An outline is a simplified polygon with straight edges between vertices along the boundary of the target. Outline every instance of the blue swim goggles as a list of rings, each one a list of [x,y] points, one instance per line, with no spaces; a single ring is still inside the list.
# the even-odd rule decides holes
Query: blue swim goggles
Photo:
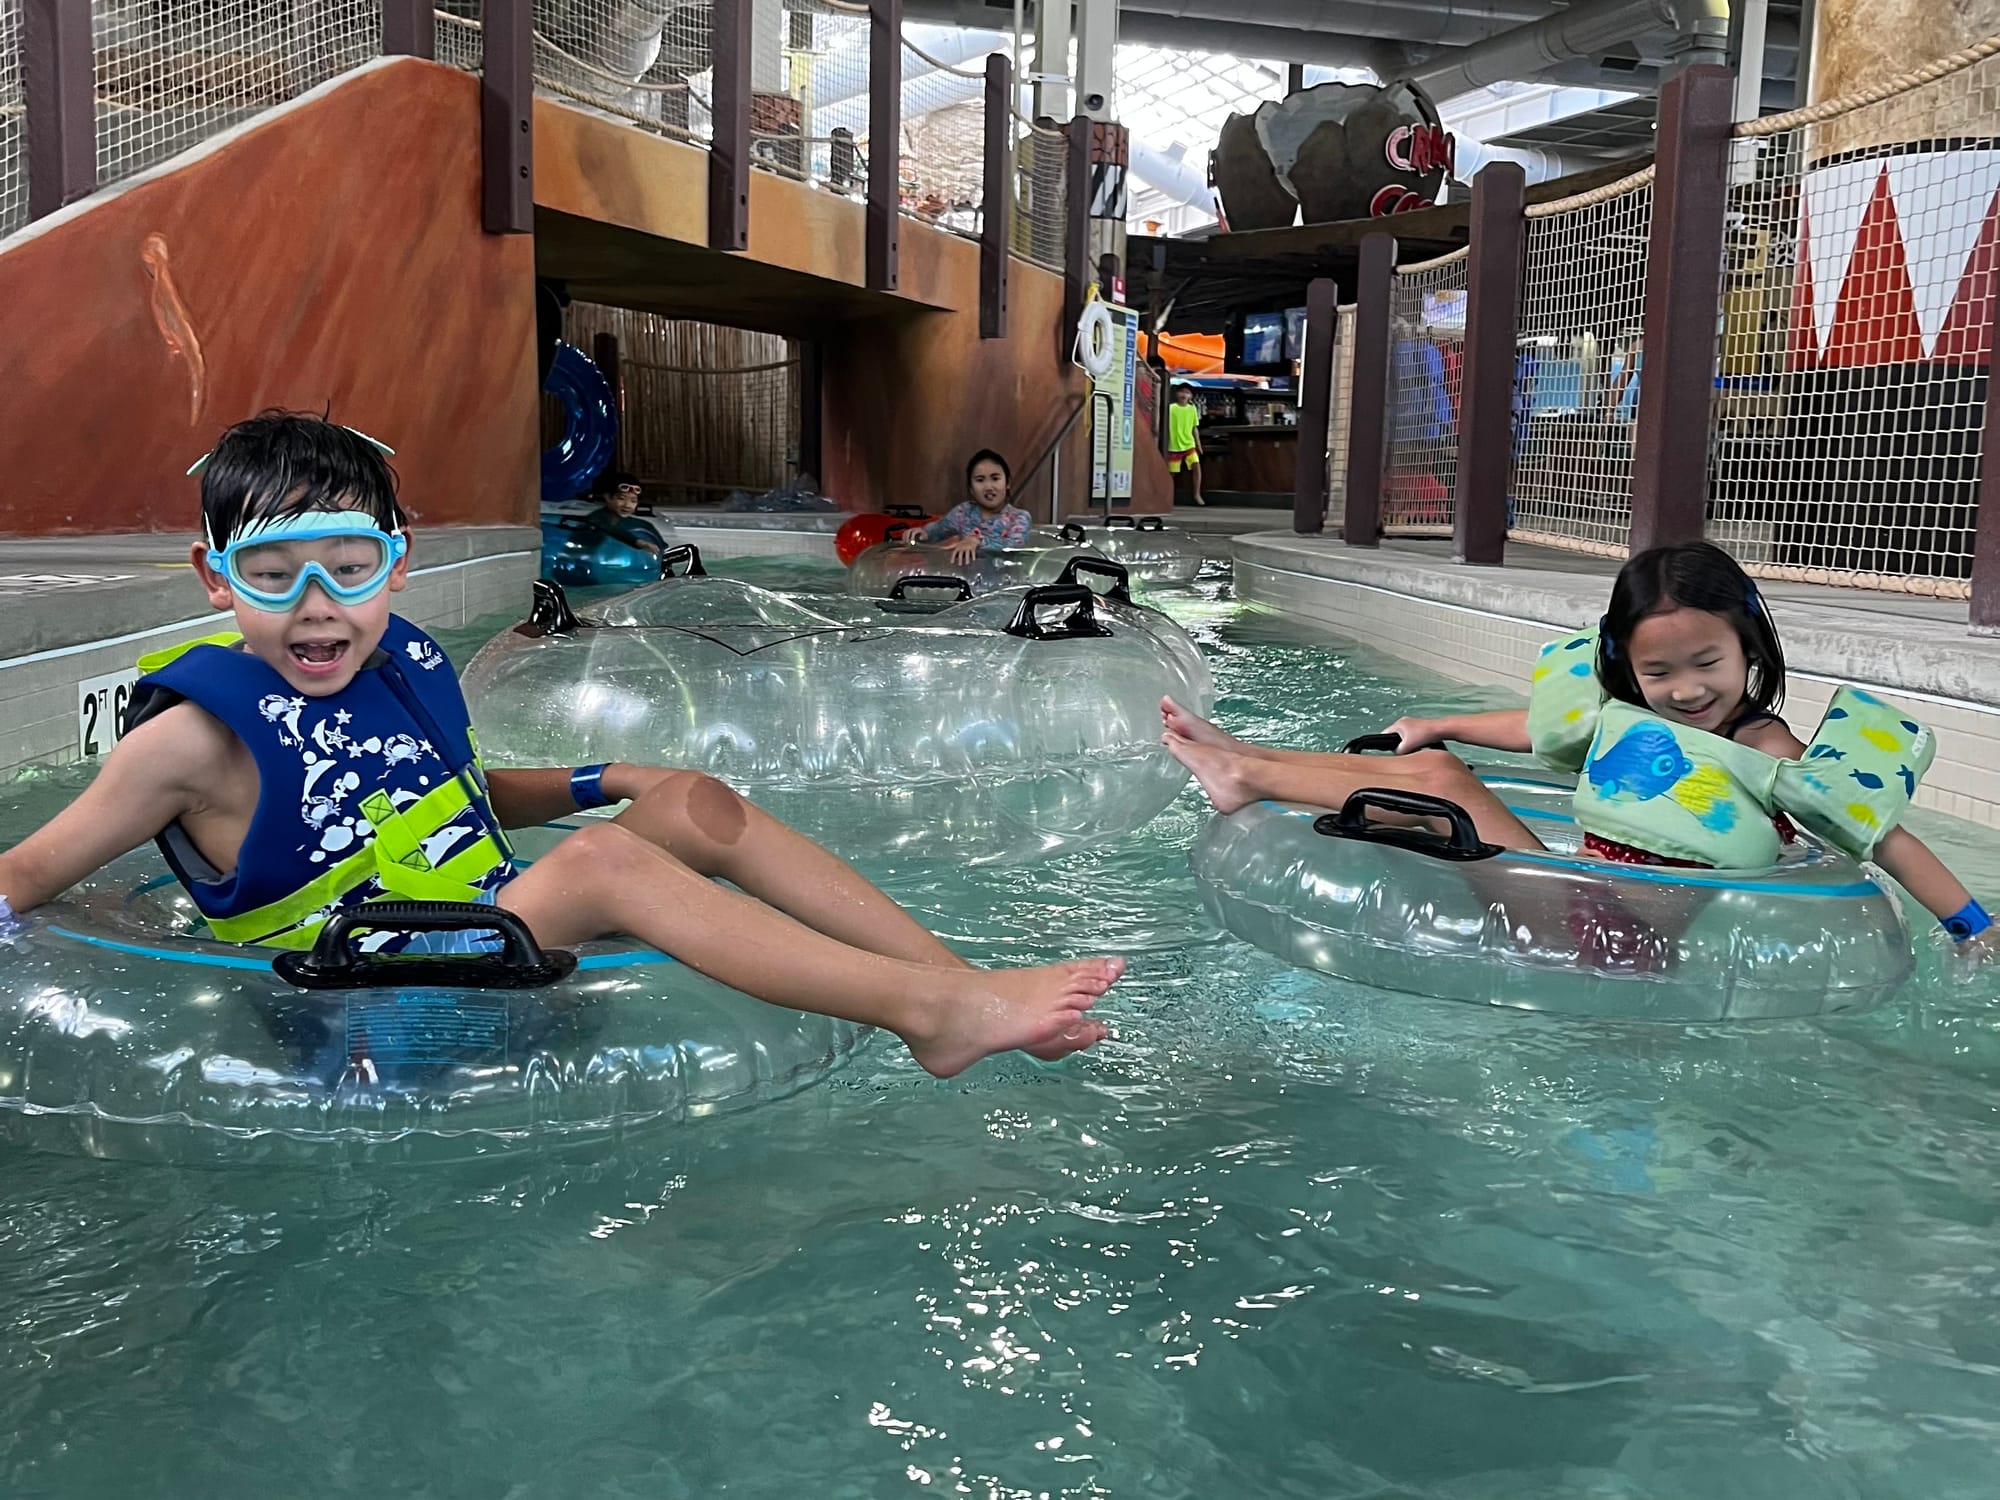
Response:
[[[369,513],[352,510],[317,510],[266,522],[252,522],[226,546],[208,556],[208,565],[244,603],[263,612],[285,612],[295,607],[315,582],[336,603],[347,607],[364,603],[384,591],[397,561],[407,553],[407,538],[400,532],[383,532]]]

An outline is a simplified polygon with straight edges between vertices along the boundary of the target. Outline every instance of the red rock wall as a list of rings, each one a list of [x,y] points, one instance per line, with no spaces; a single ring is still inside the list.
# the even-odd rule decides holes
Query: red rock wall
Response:
[[[440,65],[401,59],[354,75],[328,93],[269,115],[240,135],[155,179],[88,201],[54,223],[0,244],[0,369],[7,371],[7,420],[0,424],[1,534],[194,530],[199,487],[184,473],[230,423],[271,405],[320,410],[393,446],[404,499],[427,524],[531,521],[539,482],[532,239],[484,235],[480,222],[478,80]]]

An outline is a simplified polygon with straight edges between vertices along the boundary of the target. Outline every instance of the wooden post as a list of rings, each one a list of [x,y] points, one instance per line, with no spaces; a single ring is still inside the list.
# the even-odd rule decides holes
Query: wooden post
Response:
[[[1306,339],[1299,392],[1297,456],[1295,474],[1293,530],[1303,536],[1323,533],[1328,502],[1328,434],[1338,316],[1337,282],[1329,278],[1317,278],[1307,285]]]
[[[1012,80],[1010,60],[1001,52],[988,55],[985,74],[983,192],[980,246],[980,338],[997,339],[1006,337],[1008,302],[1008,240],[1013,220],[1011,157],[1012,133]]]
[[[1375,547],[1379,544],[1384,461],[1388,437],[1388,410],[1390,399],[1390,341],[1397,243],[1392,235],[1381,233],[1365,236],[1359,250],[1355,299],[1353,375],[1350,394],[1349,441],[1344,508],[1343,539],[1347,546]]]
[[[1067,125],[1065,180],[1064,267],[1065,288],[1063,325],[1058,331],[1059,357],[1067,361],[1082,313],[1089,284],[1089,194],[1093,121],[1087,116],[1077,115]]]
[[[533,0],[486,0],[483,9],[481,106],[482,112],[482,189],[484,229],[495,234],[530,233],[533,228],[532,134],[533,89]]]
[[[409,56],[431,59],[435,56],[435,20],[431,0],[383,0],[382,31],[383,53],[390,56]]]
[[[90,0],[25,0],[21,18],[20,61],[23,88],[28,219],[38,219],[93,192],[97,186],[92,18]]]
[[[712,87],[712,136],[709,157],[709,246],[719,251],[743,251],[747,246],[749,182],[751,148],[752,57],[754,0],[714,0],[711,12]]]
[[[1474,178],[1469,223],[1468,286],[1454,520],[1453,556],[1457,562],[1499,566],[1505,555],[1508,494],[1512,476],[1514,394],[1524,242],[1525,172],[1517,163],[1492,162]]]
[[[799,371],[798,408],[799,412],[798,469],[823,485],[823,357],[821,345],[815,338],[797,340]]]
[[[1644,351],[1634,437],[1632,518],[1628,545],[1633,554],[1663,543],[1697,541],[1703,536],[1716,354],[1715,310],[1721,294],[1729,152],[1734,98],[1732,73],[1725,67],[1699,66],[1686,69],[1667,82],[1660,94],[1656,143],[1656,171],[1643,322]]]
[[[902,0],[868,0],[871,22],[869,57],[869,154],[866,257],[866,286],[877,291],[895,291],[899,283],[901,68]]]

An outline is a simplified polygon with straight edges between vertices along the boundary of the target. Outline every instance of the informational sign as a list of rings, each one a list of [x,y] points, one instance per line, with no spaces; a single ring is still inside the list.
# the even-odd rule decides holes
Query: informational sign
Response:
[[[103,754],[122,737],[125,713],[138,673],[131,668],[78,681],[78,754],[80,759],[91,759]]]
[[[1115,303],[1106,303],[1114,328],[1112,362],[1104,374],[1093,378],[1091,404],[1092,500],[1129,499],[1133,492],[1133,464],[1135,436],[1138,316],[1132,309]]]

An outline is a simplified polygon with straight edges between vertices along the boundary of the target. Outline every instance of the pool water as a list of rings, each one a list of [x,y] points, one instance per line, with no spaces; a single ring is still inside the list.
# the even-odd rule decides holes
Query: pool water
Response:
[[[1025,868],[939,869],[895,892],[974,958],[998,963],[1124,952],[1131,974],[1101,1009],[1115,1037],[1061,1067],[1000,1060],[941,1084],[882,1039],[828,1085],[745,1114],[636,1136],[610,1152],[406,1170],[192,1172],[0,1152],[0,1496],[659,1496],[1602,1497],[1623,1500],[1991,1496],[2000,1415],[2000,991],[1945,984],[1933,955],[1898,1004],[1845,1021],[1692,1028],[1582,1023],[1370,992],[1287,967],[1215,930],[1201,914],[1184,856],[1206,813],[1193,790],[1139,837]],[[1324,748],[1414,709],[1501,704],[1233,602],[1222,579],[1171,606],[1211,653],[1227,728]],[[1918,826],[1983,893],[2000,891],[2000,838],[1932,817]],[[0,792],[0,842],[11,841],[80,783],[68,772]],[[825,586],[829,575],[793,562],[729,566],[760,581]],[[460,660],[495,621],[449,640]]]

